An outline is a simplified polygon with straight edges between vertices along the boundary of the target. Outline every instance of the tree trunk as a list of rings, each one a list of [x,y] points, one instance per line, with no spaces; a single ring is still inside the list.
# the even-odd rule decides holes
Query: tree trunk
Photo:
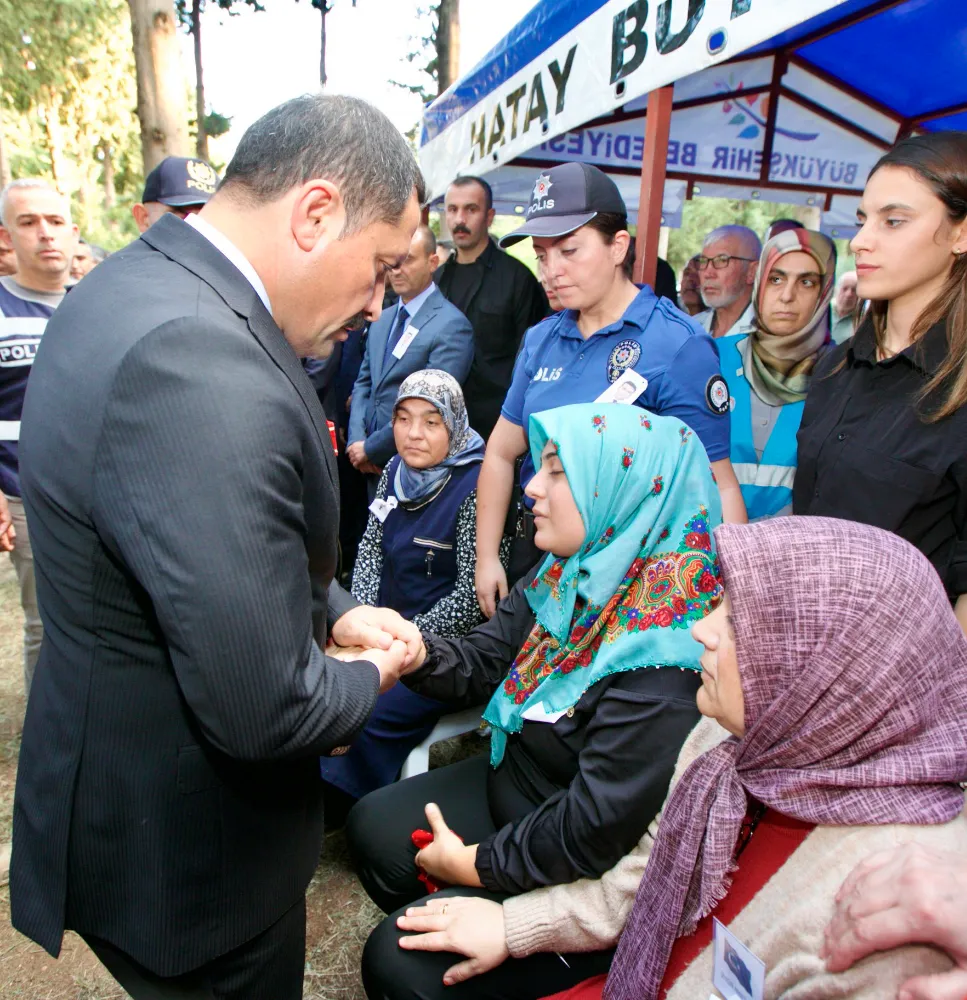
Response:
[[[320,59],[320,85],[322,89],[325,89],[327,81],[326,66],[326,31],[327,3],[324,1],[319,8],[321,16],[321,36]]]
[[[118,221],[113,212],[117,205],[115,178],[116,171],[113,156],[113,148],[107,140],[101,142],[101,148],[103,156],[103,169],[102,182],[103,188],[104,222],[109,232],[116,233],[119,227]]]
[[[53,93],[43,105],[44,112],[43,117],[48,153],[50,160],[52,178],[55,186],[66,192],[69,188],[64,156],[64,146],[62,130],[60,119],[60,97]]]
[[[201,30],[201,8],[202,0],[193,0],[191,18],[191,34],[193,35],[196,82],[196,122],[197,126],[196,143],[196,153],[197,157],[207,162],[209,160],[208,137],[205,127],[206,105],[204,87],[203,74]]]
[[[190,155],[190,142],[185,101],[186,83],[180,55],[173,0],[128,0],[137,77],[138,110],[145,175],[169,155]]]
[[[113,150],[110,144],[105,141],[101,145],[103,156],[103,176],[104,208],[110,211],[115,208],[117,204],[115,180],[115,167],[113,159]]]
[[[459,0],[440,0],[438,11],[438,26],[436,36],[436,41],[438,76],[438,94],[442,94],[456,81],[459,75],[460,30],[459,7]]]

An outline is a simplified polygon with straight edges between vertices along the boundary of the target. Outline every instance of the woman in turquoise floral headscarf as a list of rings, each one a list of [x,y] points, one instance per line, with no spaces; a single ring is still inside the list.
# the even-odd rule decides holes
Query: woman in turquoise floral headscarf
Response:
[[[495,728],[491,762],[500,763],[508,733],[520,732],[525,711],[539,701],[546,711],[566,711],[596,682],[613,673],[649,666],[677,666],[698,670],[702,647],[690,635],[691,622],[705,615],[718,591],[709,529],[721,523],[720,504],[704,449],[684,423],[627,406],[586,404],[537,413],[531,418],[529,434],[535,469],[550,444],[560,460],[587,533],[583,547],[566,559],[549,552],[524,594],[537,620],[502,688],[494,695],[483,716]]]
[[[425,634],[426,657],[405,682],[419,692],[463,709],[489,700],[483,717],[492,727],[491,763],[478,756],[381,789],[362,799],[350,815],[347,834],[360,878],[373,900],[390,913],[441,885],[468,886],[490,899],[603,874],[636,844],[662,804],[681,744],[698,719],[694,698],[700,683],[700,645],[690,635],[690,625],[710,611],[721,594],[711,532],[721,521],[718,492],[702,444],[681,421],[620,404],[581,404],[532,415],[528,434],[537,473],[528,486],[536,519],[535,543],[549,554],[500,604],[493,618],[458,640]],[[433,935],[401,939],[395,918],[389,918],[370,936],[362,970],[368,997],[443,996],[443,979],[453,957],[431,953]],[[541,956],[507,962],[478,979],[476,996],[547,996],[609,966],[608,952],[545,962]],[[433,835],[410,839],[425,810]],[[403,916],[403,929],[431,929]],[[443,904],[468,890],[444,889]]]

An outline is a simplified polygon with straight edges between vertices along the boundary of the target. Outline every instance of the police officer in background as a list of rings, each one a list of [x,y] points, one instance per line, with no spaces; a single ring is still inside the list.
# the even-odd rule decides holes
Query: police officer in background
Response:
[[[20,422],[28,380],[49,318],[63,301],[78,237],[78,227],[72,223],[69,199],[43,179],[26,178],[13,181],[0,192],[0,244],[10,249],[17,263],[14,273],[0,278],[0,489],[6,498],[14,533],[1,528],[0,551],[10,551],[17,577],[24,618],[23,645],[24,691],[28,695],[44,634],[37,601],[33,555],[22,499],[19,463]],[[8,521],[0,515],[0,527]]]
[[[171,156],[166,158],[147,175],[141,203],[132,206],[132,212],[140,233],[144,232],[165,214],[174,214],[183,219],[198,212],[215,192],[218,182],[218,175],[212,166],[201,159]]]
[[[516,356],[525,331],[548,313],[548,302],[540,285],[525,265],[499,249],[487,233],[495,215],[490,185],[479,177],[461,176],[452,181],[445,195],[446,219],[456,251],[433,275],[440,292],[467,317],[474,331],[474,361],[463,388],[470,424],[486,441],[497,422],[505,395],[510,384]]]
[[[497,602],[540,555],[532,546],[532,518],[522,509],[510,512],[519,536],[507,575],[496,557],[513,495],[516,460],[524,454],[520,477],[521,489],[533,474],[526,433],[530,414],[568,404],[593,401],[634,372],[640,388],[633,402],[654,413],[679,417],[699,436],[707,452],[721,492],[725,519],[736,523],[747,519],[740,489],[729,459],[729,389],[721,374],[714,343],[696,322],[646,286],[639,288],[631,280],[627,210],[615,183],[597,167],[568,162],[538,176],[524,226],[502,239],[503,246],[531,236],[543,281],[563,310],[528,330],[499,419],[490,439],[478,482],[476,590],[484,615],[492,616]]]

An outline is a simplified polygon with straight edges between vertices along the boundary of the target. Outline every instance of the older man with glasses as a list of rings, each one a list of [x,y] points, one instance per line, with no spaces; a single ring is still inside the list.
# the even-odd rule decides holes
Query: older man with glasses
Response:
[[[694,317],[713,337],[718,338],[733,334],[750,334],[754,326],[753,312],[751,303],[757,263],[761,252],[761,244],[756,234],[745,226],[731,225],[713,230],[705,239],[702,252],[696,259],[702,298],[708,308]]]

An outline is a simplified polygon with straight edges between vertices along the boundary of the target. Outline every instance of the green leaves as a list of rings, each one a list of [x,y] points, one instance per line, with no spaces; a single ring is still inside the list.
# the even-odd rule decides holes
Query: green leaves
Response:
[[[199,6],[200,12],[204,12],[208,2],[212,2],[220,9],[232,16],[239,15],[241,7],[246,6],[258,12],[263,12],[266,8],[257,0],[201,0]],[[193,28],[192,14],[193,0],[175,0],[175,9],[180,25],[190,32]],[[316,5],[315,0],[312,5]]]
[[[17,0],[14,4],[0,2],[0,97],[4,150],[15,176],[41,176],[53,180],[66,192],[77,196],[74,215],[87,234],[115,246],[123,237],[130,198],[142,182],[136,109],[137,101],[128,9],[124,0]],[[98,188],[111,189],[111,199],[99,197]],[[105,212],[105,201],[113,206],[117,195],[117,207]],[[110,232],[97,232],[107,224]]]

